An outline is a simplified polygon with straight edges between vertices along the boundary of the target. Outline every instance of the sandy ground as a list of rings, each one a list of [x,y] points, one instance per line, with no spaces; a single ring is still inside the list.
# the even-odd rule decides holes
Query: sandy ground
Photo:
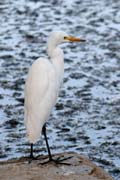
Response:
[[[24,158],[19,158],[21,159],[15,160],[5,161],[0,163],[0,180],[67,180],[113,180],[113,178],[108,175],[104,170],[98,167],[86,158],[74,153],[65,153],[65,155],[61,154],[55,156],[54,158],[57,158],[59,156],[64,157],[62,156],[67,157],[72,156],[70,159],[65,161],[66,162],[70,164],[71,165],[67,165],[61,164],[57,165],[54,163],[50,163],[42,165],[39,163],[46,160],[46,157],[41,157],[40,156],[38,160],[35,160],[30,163],[28,163],[28,159]]]

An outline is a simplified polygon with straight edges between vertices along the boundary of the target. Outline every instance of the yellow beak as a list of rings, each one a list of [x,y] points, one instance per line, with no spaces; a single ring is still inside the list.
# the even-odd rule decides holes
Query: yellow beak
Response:
[[[79,38],[78,38],[71,36],[67,36],[65,37],[64,38],[64,39],[72,42],[85,42],[86,40]]]

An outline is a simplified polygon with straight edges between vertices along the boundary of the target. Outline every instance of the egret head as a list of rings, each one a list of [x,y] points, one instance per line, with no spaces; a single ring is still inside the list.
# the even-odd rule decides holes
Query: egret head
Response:
[[[71,36],[70,36],[66,33],[63,31],[53,31],[50,35],[50,36],[48,41],[55,45],[56,46],[60,44],[66,42],[70,42],[68,41],[73,42],[82,42],[86,41],[80,38],[78,38]]]
[[[48,39],[47,47],[47,51],[48,55],[52,57],[54,53],[53,53],[57,46],[62,43],[67,42],[84,42],[85,40],[71,36],[70,36],[66,33],[62,31],[53,31],[52,33],[51,31],[50,37]]]

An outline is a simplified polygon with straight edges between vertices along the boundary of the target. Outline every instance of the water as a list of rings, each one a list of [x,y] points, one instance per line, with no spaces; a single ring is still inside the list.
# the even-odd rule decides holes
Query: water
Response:
[[[1,26],[0,31],[0,133],[0,160],[4,160],[28,155],[29,151],[29,147],[28,142],[25,136],[25,128],[23,122],[23,104],[18,100],[24,97],[23,93],[25,80],[29,67],[36,58],[40,56],[45,56],[46,50],[46,40],[51,30],[59,28],[65,31],[69,34],[79,36],[86,39],[87,43],[75,44],[77,43],[62,45],[65,53],[65,74],[64,83],[57,104],[52,113],[47,127],[50,144],[52,148],[53,153],[68,151],[73,151],[85,155],[107,171],[117,180],[120,179],[120,92],[120,55],[119,51],[120,47],[119,39],[120,33],[120,1],[94,0],[95,1],[88,0],[80,1],[76,0],[70,1],[61,1],[49,0],[44,1],[32,0],[31,1],[19,0],[14,1],[10,0],[6,0],[0,3],[0,22]],[[45,143],[42,136],[40,140],[35,146],[36,154],[46,154]]]

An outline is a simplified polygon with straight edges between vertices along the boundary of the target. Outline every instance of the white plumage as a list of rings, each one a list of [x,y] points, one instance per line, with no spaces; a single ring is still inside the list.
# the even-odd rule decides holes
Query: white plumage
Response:
[[[52,109],[55,105],[62,81],[63,77],[64,69],[64,61],[63,52],[58,46],[60,43],[68,41],[77,41],[75,42],[81,41],[81,39],[72,37],[61,31],[54,31],[56,32],[52,32],[48,40],[47,47],[47,51],[50,58],[50,60],[44,58],[40,58],[35,61],[34,62],[31,67],[28,74],[25,85],[25,124],[27,131],[27,135],[30,143],[35,143],[41,135],[42,129],[43,126],[48,119]]]

